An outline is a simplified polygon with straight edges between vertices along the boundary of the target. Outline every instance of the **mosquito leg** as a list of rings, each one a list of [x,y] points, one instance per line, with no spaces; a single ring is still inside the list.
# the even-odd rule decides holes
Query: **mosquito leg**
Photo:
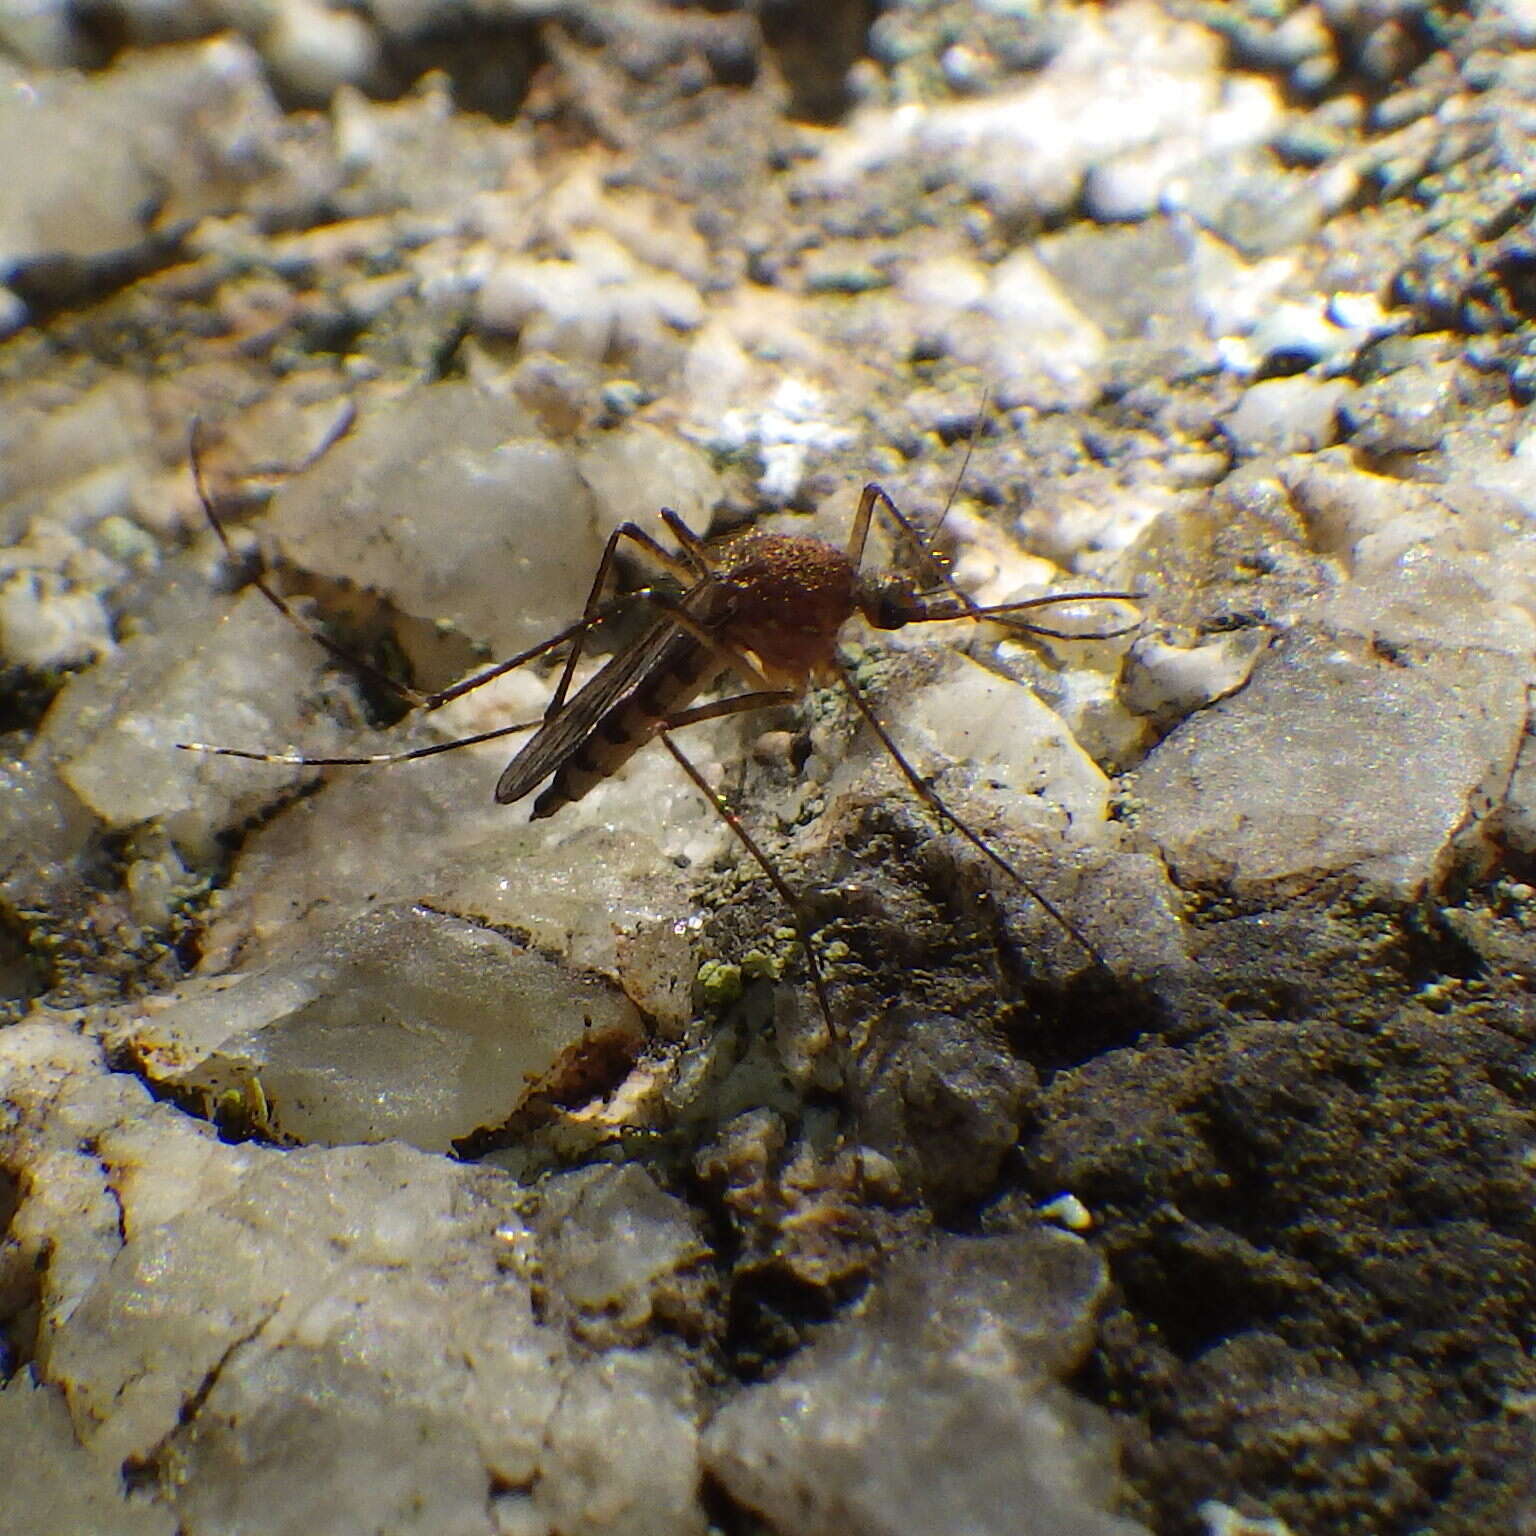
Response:
[[[763,848],[744,825],[739,816],[672,739],[671,729],[704,718],[713,718],[758,707],[758,695],[746,695],[720,702],[738,709],[715,709],[712,715],[693,710],[682,712],[657,729],[657,736],[680,767],[744,847],[763,872],[789,912],[807,962],[818,1006],[836,1055],[845,1086],[851,1086],[851,1064],[846,1043],[834,1019],[822,969],[815,950],[803,905]]]
[[[645,588],[634,592],[620,594],[597,607],[594,611],[533,646],[467,677],[445,689],[424,697],[422,706],[425,711],[432,711],[479,688],[545,654],[568,641],[579,638],[631,604],[652,596]]]
[[[935,582],[934,590],[942,590],[960,605],[961,612],[934,617],[976,617],[980,610],[974,600],[954,583],[943,564],[930,548],[931,539],[924,536],[915,523],[899,510],[892,498],[878,483],[870,482],[863,488],[846,549],[847,556],[856,570],[861,564],[874,511],[877,507],[886,512],[916,552],[920,561]]]
[[[263,573],[253,575],[253,584],[262,595],[286,620],[336,658],[413,707],[420,707],[428,702],[427,696],[399,681],[337,643],[295,610],[268,581]],[[201,463],[201,420],[194,418],[189,432],[189,458],[196,492],[205,516],[231,562],[235,562],[237,557],[227,533],[214,511],[206,486]]]
[[[544,716],[551,720],[564,706],[581,652],[581,639],[587,632],[632,601],[648,601],[674,618],[678,624],[719,652],[723,650],[718,637],[699,626],[669,595],[649,587],[617,596],[602,604],[599,600],[613,564],[620,539],[627,537],[676,578],[690,587],[708,576],[710,567],[699,552],[704,546],[686,527],[676,513],[664,508],[661,514],[683,543],[683,557],[673,554],[640,526],[628,521],[615,528],[606,542],[581,619],[543,642],[427,698],[424,708],[434,709],[489,682],[569,640],[576,640]],[[732,651],[731,658],[739,667],[745,665],[742,658]],[[754,670],[748,670],[752,681],[762,680]]]
[[[559,681],[546,710],[546,719],[550,719],[559,713],[565,702],[575,670],[581,656],[583,634],[592,627],[600,610],[603,591],[613,566],[620,541],[627,538],[643,549],[666,570],[690,586],[698,580],[699,573],[691,562],[680,558],[667,550],[650,534],[633,522],[626,521],[614,528],[607,539],[584,607],[582,622],[567,633],[576,639],[562,669]]]
[[[559,683],[546,714],[555,714],[563,704],[582,649],[580,642],[587,632],[642,594],[626,594],[605,604],[600,597],[613,564],[618,543],[624,537],[641,546],[660,566],[691,586],[707,568],[690,550],[688,559],[679,558],[638,525],[627,521],[613,530],[605,546],[581,619],[540,643],[435,693],[425,693],[397,680],[333,640],[305,618],[259,572],[253,576],[253,585],[286,620],[340,661],[412,707],[432,711],[547,653],[567,641],[576,641],[562,671]],[[214,511],[202,469],[201,454],[202,422],[194,417],[189,434],[189,457],[196,492],[206,519],[231,562],[238,560],[228,534]],[[278,756],[273,761],[291,761]]]
[[[915,549],[922,564],[936,583],[960,604],[966,616],[977,617],[981,609],[974,599],[954,582],[942,560],[932,552],[931,536],[925,536],[913,521],[899,509],[883,488],[876,484],[866,488],[866,494],[871,495],[872,504],[878,505],[895,523]]]
[[[870,482],[863,487],[845,551],[852,568],[857,571],[862,563],[876,499],[883,496],[888,503],[890,499],[876,483]]]
[[[283,617],[332,656],[414,708],[431,711],[548,652],[566,641],[577,637],[609,615],[602,608],[535,646],[436,693],[426,694],[397,680],[338,643],[296,611],[260,573],[253,575],[253,585]],[[189,438],[189,455],[195,488],[205,517],[232,563],[237,558],[228,534],[213,509],[201,465],[201,421],[194,418]],[[637,528],[639,539],[667,562],[674,558]],[[225,755],[245,755],[261,761],[261,754],[234,753],[232,749]],[[272,761],[292,761],[292,756],[271,758]],[[376,761],[369,757],[358,761]]]
[[[1098,968],[1107,971],[1109,967],[1102,954],[1071,920],[1010,862],[955,813],[911,765],[870,703],[858,688],[840,662],[837,669],[840,680],[861,714],[880,740],[915,794],[942,823],[947,822],[1026,893],[1087,953]]]
[[[677,711],[662,722],[662,730],[673,730],[696,723],[795,702],[800,696],[796,689],[757,690]]]
[[[662,592],[651,592],[646,594],[650,602],[672,622],[737,670],[744,680],[761,686],[759,692],[777,695],[781,690],[772,689],[766,676],[746,652],[731,644],[718,629],[712,629],[701,623],[676,598]],[[790,691],[788,698],[798,697],[798,692]]]
[[[982,606],[954,582],[942,562],[933,554],[928,540],[877,483],[866,485],[855,520],[855,533],[860,553],[870,514],[876,505],[887,513],[914,545],[921,559],[937,583],[924,597],[943,591],[957,607],[942,610],[936,608],[923,615],[925,620],[969,619],[994,619],[1006,623],[1013,615],[1076,601],[1092,600],[1134,602],[1143,600],[1146,594],[1127,591],[1081,592],[1048,594],[1015,602]],[[1023,620],[1009,626],[1029,634],[1058,639],[1107,640],[1132,632],[1141,624],[1139,620],[1106,631],[1066,632]],[[854,551],[850,540],[850,558]]]
[[[931,545],[947,518],[966,478],[990,399],[990,386],[985,386],[982,391],[971,430],[967,438],[965,452],[959,469],[938,520],[925,541],[925,545]]]
[[[216,746],[203,743],[175,743],[179,750],[267,763],[314,767],[382,765],[411,761],[482,743],[534,728],[542,722],[535,720],[502,726],[473,735],[400,752],[350,757],[333,757],[311,756],[296,753],[278,754]]]
[[[357,422],[358,410],[355,401],[347,401],[341,407],[336,418],[313,447],[298,460],[285,462],[257,461],[249,465],[247,473],[254,476],[290,478],[314,467],[337,443],[350,434]]]
[[[709,558],[706,542],[690,529],[679,513],[668,507],[660,509],[660,516],[679,543],[684,559],[694,566],[694,580],[709,575],[713,568]]]
[[[176,743],[177,749],[267,763],[314,767],[378,765],[410,761],[493,740],[537,727],[548,719],[548,711],[542,719],[511,724],[453,740],[401,752],[341,757],[324,757],[293,753],[271,753],[199,743]],[[622,606],[654,595],[643,590],[623,595],[599,607],[591,617],[583,619],[530,648],[436,694],[424,697],[424,708],[429,711],[474,690],[571,639],[578,638]],[[738,698],[718,701],[684,712],[669,723],[684,724],[792,701],[798,696],[794,690],[765,690]],[[700,638],[738,664],[747,667],[714,636],[700,630]],[[657,605],[672,611],[658,596]]]
[[[969,599],[955,587],[943,565],[932,553],[933,545],[956,500],[969,468],[990,398],[990,388],[983,388],[961,464],[938,519],[932,530],[925,535],[896,507],[892,498],[877,484],[866,485],[855,522],[858,549],[853,561],[856,567],[861,559],[872,511],[877,501],[887,511],[916,549],[920,559],[938,578],[939,585],[969,605]]]

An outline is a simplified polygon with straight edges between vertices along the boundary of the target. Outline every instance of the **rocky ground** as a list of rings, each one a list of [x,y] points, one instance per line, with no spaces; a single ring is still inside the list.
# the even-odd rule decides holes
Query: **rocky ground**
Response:
[[[1536,1532],[1536,762],[1527,703],[1536,657],[1535,6],[1376,0],[665,7],[648,3],[43,4],[0,11],[0,1245],[0,1528],[8,1532],[1033,1533],[1049,1536]],[[559,671],[544,657],[436,711],[403,713],[396,679],[429,692],[574,620],[611,529],[670,505],[697,534],[756,526],[843,541],[867,479],[930,530],[938,549],[982,603],[1064,591],[1138,591],[1139,626],[1104,600],[1055,610],[1067,640],[963,621],[845,636],[849,674],[971,839],[933,821],[841,689],[682,733],[800,903],[792,909],[660,746],[550,820],[491,800],[518,736],[395,767],[323,770],[178,752],[180,742],[327,756],[413,750],[540,716]],[[343,664],[251,584],[258,575],[371,671]],[[188,463],[192,423],[228,545],[208,527]],[[640,633],[624,615],[593,635],[594,664]],[[882,526],[866,563],[910,566],[914,552]]]

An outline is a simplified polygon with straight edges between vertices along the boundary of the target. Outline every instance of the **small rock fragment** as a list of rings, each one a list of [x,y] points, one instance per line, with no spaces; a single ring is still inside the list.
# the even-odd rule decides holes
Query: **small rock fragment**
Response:
[[[304,570],[384,593],[400,610],[434,624],[446,621],[505,655],[545,639],[580,614],[601,549],[590,496],[567,449],[542,437],[523,408],[456,381],[426,386],[368,417],[314,467],[288,482],[272,506],[268,522],[285,557]]]
[[[1017,1236],[946,1240],[934,1251],[897,1260],[861,1313],[832,1325],[774,1381],[749,1390],[718,1413],[704,1436],[704,1461],[733,1497],[789,1536],[892,1536],[917,1530],[1015,1536],[1022,1509],[1041,1530],[1084,1536],[1142,1536],[1143,1527],[1108,1512],[1114,1480],[1112,1437],[1106,1419],[1052,1384],[1082,1356],[1105,1280],[1101,1260],[1077,1238],[1043,1229]]]
[[[1139,636],[1132,646],[1122,687],[1124,699],[1131,709],[1150,718],[1160,730],[1244,687],[1268,639],[1262,632],[1246,631],[1213,638],[1193,646],[1174,645],[1152,636]]]
[[[386,908],[345,925],[272,966],[216,991],[203,986],[121,1028],[113,1037],[163,1087],[203,1095],[211,1106],[249,1081],[260,1084],[272,1133],[307,1143],[332,1144],[396,1139],[439,1152],[479,1129],[501,1125],[535,1092],[563,1101],[563,1080],[584,1081],[608,1062],[619,1075],[639,1050],[644,1028],[628,1000],[489,929],[422,908]]]
[[[1239,456],[1245,458],[1261,456],[1316,452],[1336,441],[1339,433],[1338,412],[1350,389],[1343,380],[1321,381],[1304,374],[1291,377],[1262,380],[1249,386],[1238,406],[1222,421],[1222,430]]]
[[[592,1344],[637,1343],[657,1325],[690,1331],[703,1327],[709,1284],[705,1266],[711,1255],[686,1204],[662,1191],[639,1164],[590,1168],[552,1177],[540,1187],[540,1204],[532,1225],[545,1249],[544,1280],[554,1312]]]

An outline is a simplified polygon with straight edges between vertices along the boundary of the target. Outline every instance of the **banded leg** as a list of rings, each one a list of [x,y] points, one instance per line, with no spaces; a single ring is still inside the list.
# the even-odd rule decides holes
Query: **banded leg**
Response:
[[[545,720],[552,719],[564,705],[576,667],[582,653],[582,635],[597,622],[596,615],[603,609],[602,592],[612,570],[620,540],[626,538],[644,550],[664,569],[690,586],[708,571],[698,557],[682,558],[667,550],[650,534],[633,522],[626,521],[614,528],[606,541],[583,611],[583,619],[563,636],[576,638],[546,711]],[[500,673],[493,669],[482,680],[487,681]],[[468,687],[460,687],[459,692],[468,691]],[[685,554],[692,554],[686,544]]]
[[[878,507],[890,517],[913,547],[935,583],[961,605],[962,612],[950,616],[979,616],[980,609],[973,599],[954,583],[941,560],[932,551],[929,540],[909,517],[902,513],[888,493],[878,483],[870,482],[863,488],[848,543],[847,555],[856,568],[861,564],[874,510]]]
[[[976,605],[949,578],[943,563],[932,552],[932,546],[954,503],[968,471],[990,398],[990,386],[983,389],[958,473],[934,528],[926,535],[898,509],[894,501],[882,487],[873,482],[866,484],[862,493],[847,547],[848,556],[856,569],[860,567],[875,504],[879,503],[917,550],[919,557],[938,578],[938,584],[960,600],[968,610]]]
[[[855,684],[846,669],[839,663],[837,669],[841,682],[862,716],[880,740],[914,793],[938,820],[941,827],[947,822],[1039,905],[1088,955],[1097,968],[1108,971],[1107,963],[1099,950],[1068,917],[1009,861],[953,811],[909,762],[871,704]]]
[[[687,711],[656,731],[660,741],[717,814],[742,844],[762,871],[787,909],[806,958],[819,1010],[838,1061],[839,1072],[846,1086],[852,1087],[851,1064],[845,1040],[834,1019],[822,969],[812,941],[810,928],[800,899],[731,806],[672,739],[671,729],[695,722],[695,712]],[[754,694],[723,702],[741,704],[738,711],[719,710],[712,717],[762,707]]]
[[[176,749],[208,755],[222,756],[258,762],[310,767],[363,766],[395,764],[431,757],[450,751],[483,743],[537,727],[542,721],[536,720],[502,726],[469,736],[398,752],[356,756],[312,756],[303,754],[262,752],[198,743],[175,743]]]
[[[1126,591],[1057,593],[996,605],[982,606],[954,582],[942,561],[931,550],[931,535],[925,537],[913,521],[901,512],[887,492],[873,481],[863,488],[847,551],[856,566],[860,562],[873,513],[877,507],[886,513],[915,547],[921,560],[936,580],[935,590],[944,590],[954,607],[936,607],[925,616],[928,620],[971,619],[994,619],[1022,632],[1053,639],[1107,640],[1129,633],[1139,626],[1140,620],[1103,631],[1077,632],[1059,630],[1027,620],[1008,622],[1017,614],[1076,601],[1092,600],[1134,602],[1142,600],[1146,594]]]
[[[708,703],[677,712],[658,726],[656,734],[667,750],[758,865],[786,907],[807,960],[815,996],[845,1083],[851,1085],[851,1066],[846,1043],[834,1019],[826,985],[802,902],[733,808],[672,739],[672,732],[685,726],[792,702],[798,697],[795,690],[760,690]]]

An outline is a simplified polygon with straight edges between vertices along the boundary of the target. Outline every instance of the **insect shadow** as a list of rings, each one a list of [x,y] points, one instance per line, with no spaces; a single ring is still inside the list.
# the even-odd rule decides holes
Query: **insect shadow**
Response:
[[[1140,617],[1092,632],[1055,627],[1037,617],[1072,603],[1135,604],[1141,593],[1079,591],[980,605],[954,582],[932,546],[950,503],[932,530],[923,532],[876,482],[864,486],[844,547],[814,537],[747,530],[713,542],[697,537],[672,508],[659,515],[679,546],[671,551],[640,526],[626,520],[609,535],[580,619],[538,643],[436,692],[418,692],[341,646],[300,615],[259,571],[253,584],[286,619],[363,677],[427,713],[533,661],[569,645],[554,692],[541,718],[398,752],[355,757],[275,753],[200,743],[177,743],[183,751],[310,767],[381,765],[412,761],[532,730],[494,788],[497,802],[513,805],[543,785],[532,806],[532,819],[547,818],[585,795],[652,739],[659,740],[764,873],[792,916],[819,1009],[846,1076],[848,1063],[803,905],[761,843],[675,740],[675,733],[693,724],[793,702],[814,685],[840,685],[914,793],[941,825],[949,825],[1046,911],[1101,969],[1106,965],[1096,946],[1016,865],[954,811],[912,765],[838,654],[839,638],[855,615],[879,631],[960,619],[998,623],[1018,634],[1064,640],[1107,640],[1136,629]],[[651,609],[651,622],[573,693],[572,683],[589,635],[617,613],[639,602]],[[677,584],[678,591],[654,584],[615,597],[606,595],[623,541],[635,546]],[[861,569],[876,511],[891,519],[896,541],[909,549],[921,574]],[[189,462],[204,515],[231,559],[235,551],[208,495],[201,463],[198,423],[193,423]],[[696,704],[694,700],[732,675],[746,690]]]

